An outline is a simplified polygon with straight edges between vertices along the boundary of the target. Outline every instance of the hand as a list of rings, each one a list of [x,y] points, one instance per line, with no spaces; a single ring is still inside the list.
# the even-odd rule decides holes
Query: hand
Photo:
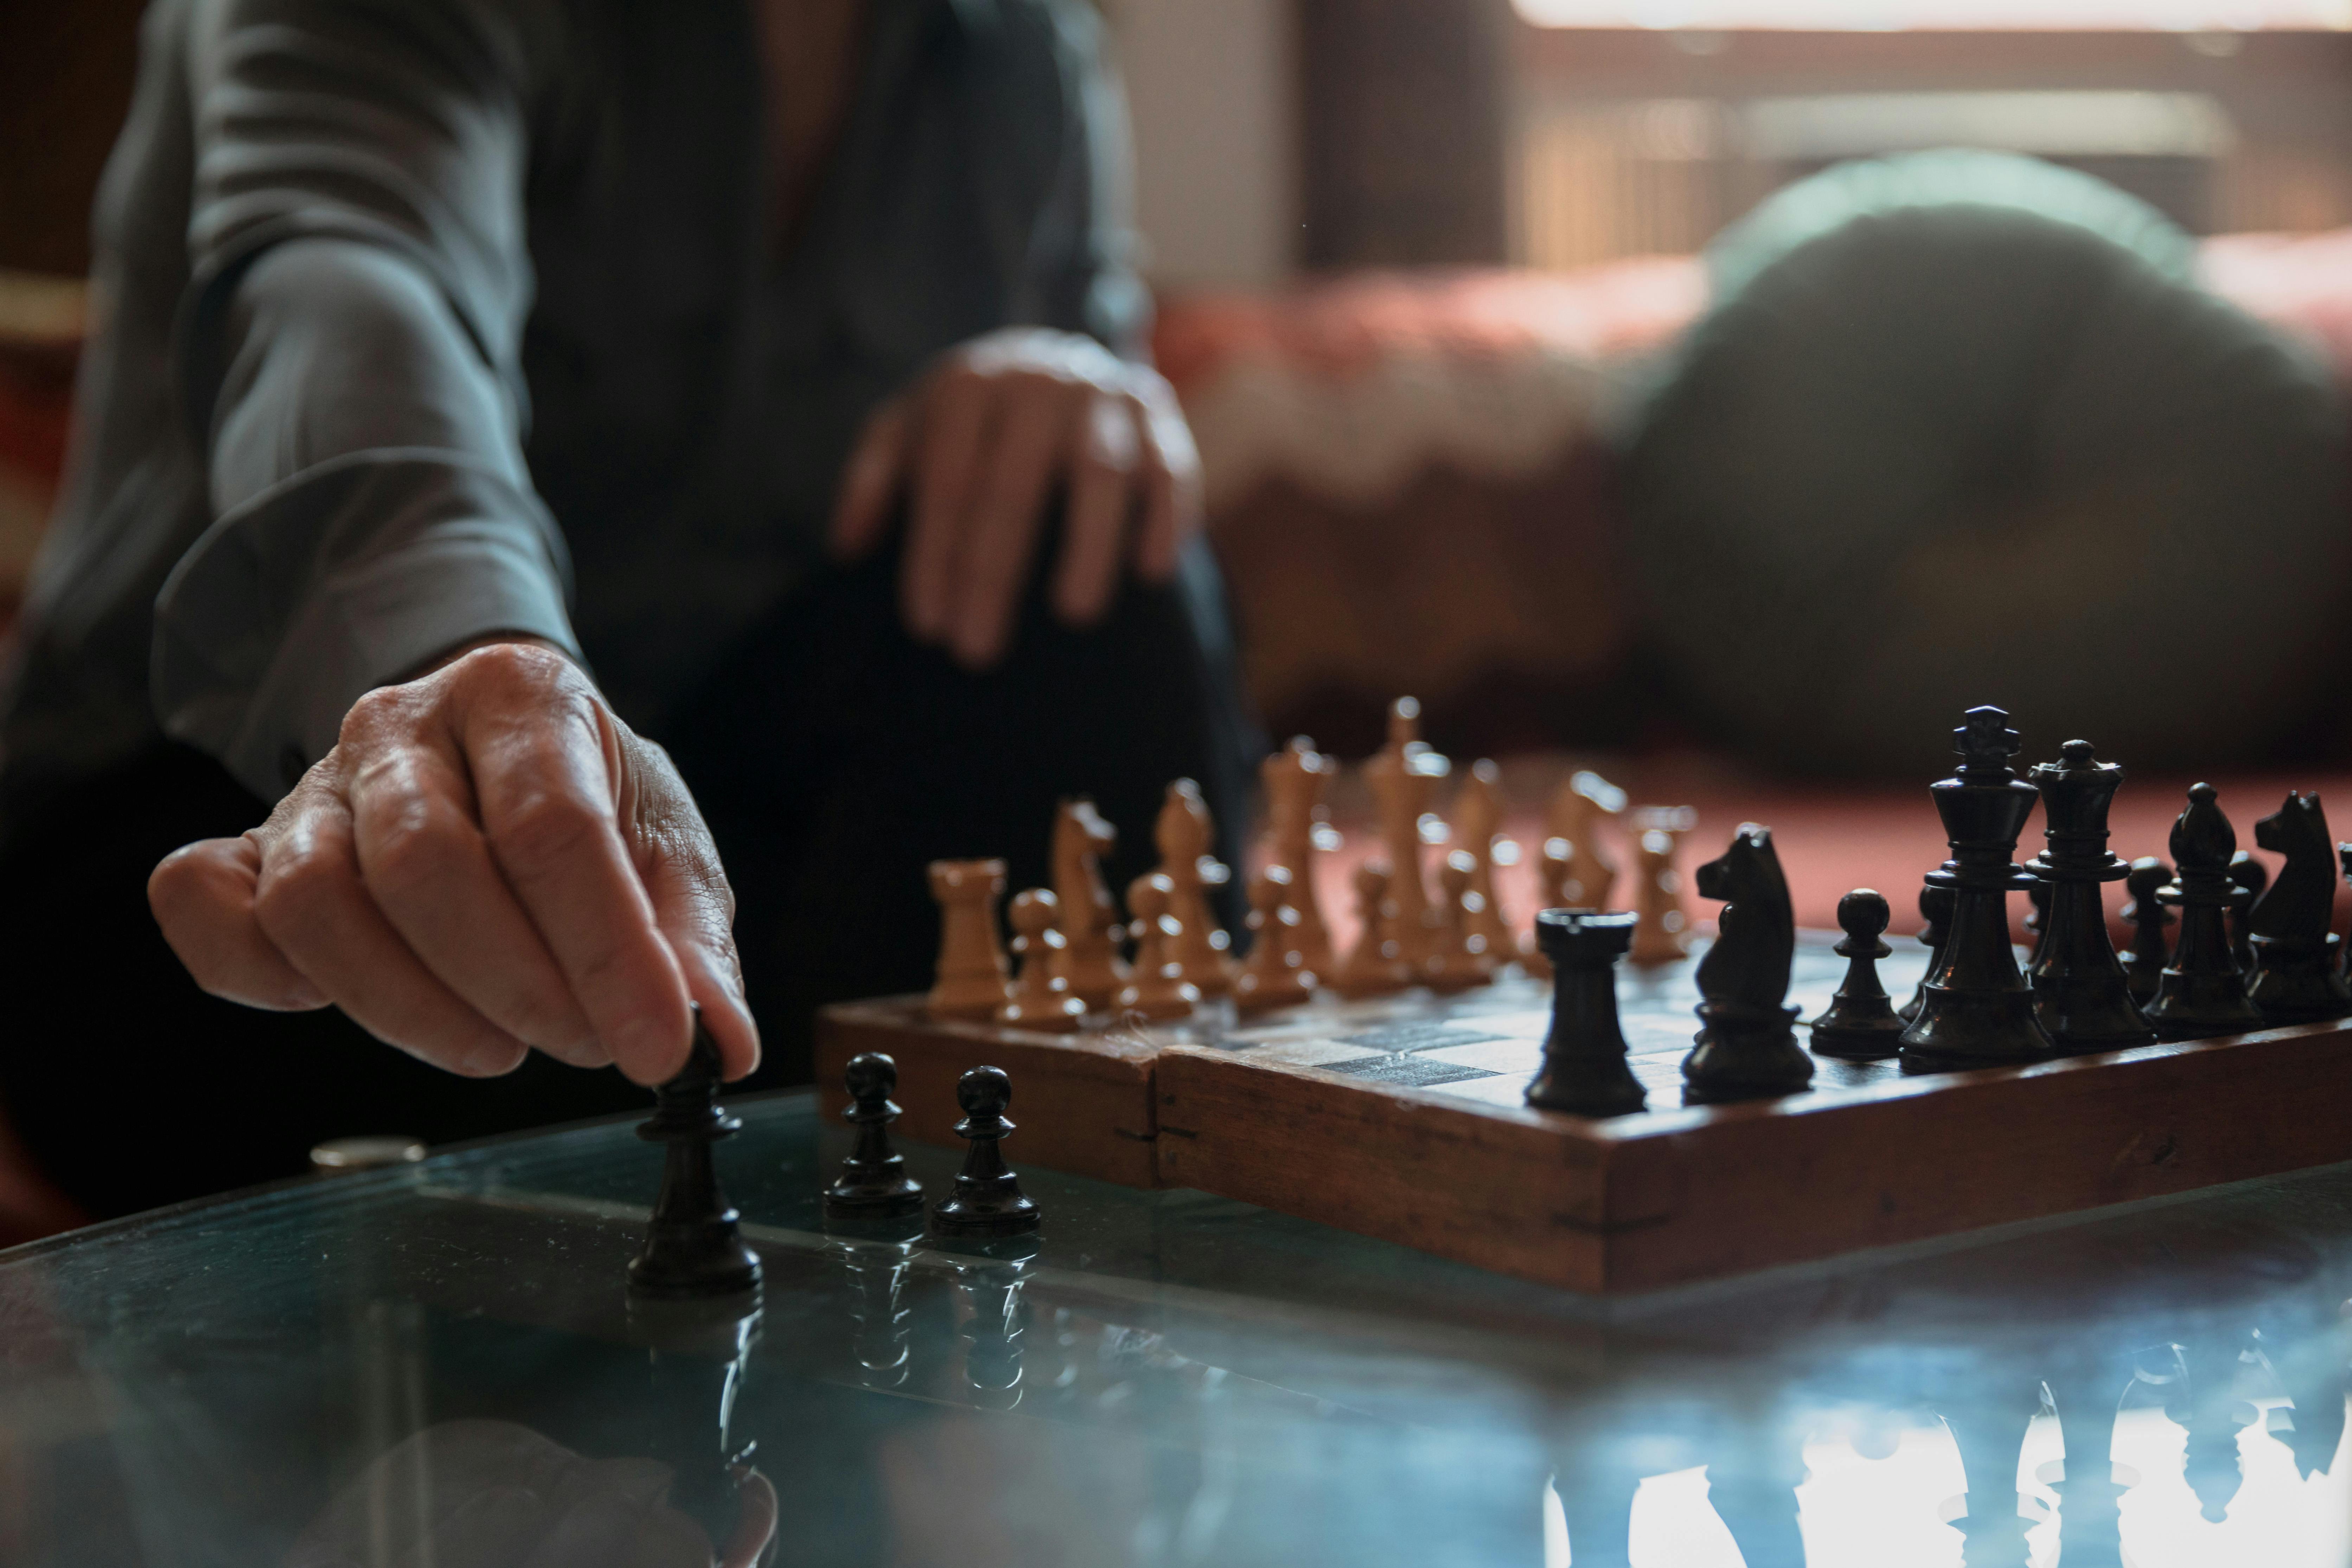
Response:
[[[336,744],[258,827],[237,838],[200,841],[173,853],[150,878],[149,901],[168,942],[206,992],[259,1008],[302,1011],[336,1004],[377,1038],[456,1073],[488,1077],[514,1069],[532,1047],[583,1068],[615,1064],[635,1082],[656,1085],[683,1067],[689,1041],[688,997],[698,1002],[732,1079],[755,1068],[760,1053],[730,933],[734,902],[708,830],[667,754],[616,719],[584,674],[559,651],[522,642],[497,642],[466,653],[424,678],[372,691],[352,707]]]
[[[1129,518],[1140,514],[1131,546],[1134,570],[1147,581],[1171,575],[1181,542],[1200,526],[1199,458],[1169,384],[1154,371],[1119,360],[1092,339],[1038,328],[1007,328],[952,349],[917,385],[872,415],[845,468],[831,536],[837,554],[854,559],[877,543],[899,491],[912,489],[901,576],[902,616],[912,637],[944,646],[967,667],[986,667],[1003,654],[1028,573],[1049,489],[1060,479],[1067,492],[1064,542],[1049,594],[1055,613],[1071,625],[1090,625],[1107,610],[1129,551]]]

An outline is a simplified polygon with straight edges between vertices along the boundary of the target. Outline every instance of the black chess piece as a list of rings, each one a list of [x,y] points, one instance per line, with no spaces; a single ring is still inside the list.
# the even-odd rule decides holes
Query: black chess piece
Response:
[[[2255,823],[2256,844],[2285,857],[2282,870],[2254,902],[2245,920],[2255,960],[2248,979],[2248,994],[2269,1022],[2288,1023],[2337,1018],[2352,1012],[2352,994],[2334,961],[2337,940],[2331,930],[2338,862],[2316,794],[2290,793],[2278,812]]]
[[[1916,935],[1916,940],[1930,950],[1927,969],[1916,984],[1910,999],[1897,1010],[1897,1016],[1907,1024],[1917,1016],[1924,999],[1926,974],[1933,973],[1948,936],[1955,896],[1951,888],[1931,885],[1924,886],[1918,900],[1918,907],[1925,923]]]
[[[1792,1027],[1798,1009],[1785,1005],[1794,956],[1795,923],[1786,883],[1767,828],[1748,823],[1738,830],[1724,856],[1699,868],[1695,879],[1701,896],[1725,902],[1717,940],[1700,961],[1696,978],[1702,1000],[1696,1010],[1703,1026],[1682,1066],[1687,1102],[1700,1104],[1777,1097],[1803,1090],[1811,1081],[1814,1063],[1797,1044]]]
[[[2155,998],[2168,958],[2167,929],[2176,919],[2165,907],[2158,892],[2171,879],[2170,868],[2155,857],[2141,857],[2131,863],[2125,885],[2129,897],[2120,914],[2134,930],[2134,947],[2123,957],[2133,998],[2144,1007]]]
[[[2269,868],[2246,849],[2234,852],[2228,868],[2233,889],[2229,907],[2232,956],[2242,972],[2251,973],[2254,963],[2250,916],[2252,906],[2269,883]]]
[[[719,1049],[696,1010],[688,1063],[656,1090],[656,1114],[635,1130],[641,1138],[666,1144],[664,1173],[644,1248],[627,1268],[630,1289],[648,1296],[690,1298],[727,1296],[756,1289],[761,1277],[759,1257],[740,1237],[737,1211],[728,1203],[714,1169],[712,1144],[740,1130],[740,1120],[722,1111],[717,1100],[723,1066]]]
[[[2157,1036],[2135,999],[2108,931],[2101,889],[2104,883],[2128,878],[2131,869],[2107,849],[2109,808],[2125,774],[2118,764],[2099,763],[2090,742],[2067,741],[2057,763],[2037,765],[2029,775],[2043,800],[2046,848],[2027,867],[2049,891],[2047,911],[2028,974],[2037,1018],[2060,1050],[2082,1055],[2155,1043]]]
[[[1836,915],[1843,936],[1833,950],[1849,960],[1848,972],[1827,1010],[1810,1025],[1814,1054],[1863,1062],[1895,1058],[1906,1022],[1895,1010],[1877,974],[1876,963],[1893,952],[1881,937],[1892,919],[1888,901],[1873,889],[1855,889],[1840,900]]]
[[[1931,1070],[2042,1059],[2057,1049],[2035,1016],[2033,1000],[2011,944],[2007,906],[2008,892],[2031,889],[2036,879],[2012,863],[2016,840],[2040,796],[2032,784],[2017,778],[2008,763],[2019,748],[2019,737],[1999,707],[1970,709],[1954,736],[1963,763],[1955,775],[1929,786],[1954,856],[1927,879],[1955,893],[1948,938],[1922,985],[1922,1006],[1903,1037],[1902,1057],[1907,1069]]]
[[[1642,1110],[1645,1104],[1644,1091],[1629,1067],[1616,997],[1615,964],[1628,952],[1638,917],[1631,912],[1599,912],[1583,910],[1547,910],[1536,916],[1536,938],[1553,968],[1553,1007],[1538,1076],[1526,1089],[1527,1104],[1589,1117],[1611,1117]]]
[[[906,1172],[904,1162],[892,1147],[887,1127],[901,1112],[890,1098],[898,1081],[895,1062],[888,1055],[868,1052],[854,1057],[845,1067],[845,1084],[853,1102],[844,1118],[857,1129],[857,1141],[835,1181],[824,1194],[823,1211],[827,1221],[875,1221],[902,1218],[921,1214],[925,1203],[921,1184]]]
[[[2352,984],[2352,937],[2338,944],[2337,954],[2337,969],[2339,975],[2346,979],[2348,984]],[[2336,847],[2338,859],[2347,881],[2352,883],[2352,843],[2340,843]]]
[[[2158,892],[2163,902],[2179,909],[2179,936],[2147,1015],[2164,1040],[2189,1040],[2244,1032],[2263,1026],[2263,1016],[2246,994],[2244,977],[2232,954],[2227,916],[2235,890],[2230,868],[2236,842],[2234,830],[2218,805],[2213,786],[2200,783],[2189,791],[2189,804],[2171,829],[2169,847],[2175,865],[2175,880]]]
[[[2023,930],[2032,939],[2032,954],[2035,959],[2039,958],[2052,908],[2052,888],[2046,880],[2039,880],[2028,890],[2029,909],[2023,922]]]
[[[932,1207],[931,1228],[935,1234],[959,1237],[989,1237],[1022,1235],[1039,1229],[1042,1211],[1021,1191],[1016,1175],[1004,1163],[999,1142],[1015,1127],[1004,1115],[1012,1092],[1008,1075],[995,1067],[976,1067],[961,1075],[957,1100],[965,1115],[954,1131],[970,1142],[966,1159],[950,1194]]]

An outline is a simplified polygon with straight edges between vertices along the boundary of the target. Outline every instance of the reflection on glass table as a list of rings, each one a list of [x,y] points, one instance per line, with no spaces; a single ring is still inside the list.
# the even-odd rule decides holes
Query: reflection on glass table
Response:
[[[713,1563],[1105,1568],[1321,1563],[1685,1568],[2352,1565],[2343,1302],[2352,1294],[2352,1168],[2340,1167],[2081,1220],[1607,1304],[1549,1290],[1192,1192],[1142,1193],[1028,1170],[1046,1226],[1030,1247],[824,1233],[815,1194],[848,1142],[798,1095],[741,1102],[746,1129],[717,1154],[766,1275],[759,1299],[656,1310],[624,1291],[662,1160],[625,1122],[562,1131],[131,1221],[0,1256],[0,1563],[28,1568],[296,1564],[302,1568],[654,1568]],[[940,1193],[955,1155],[910,1146],[909,1166]]]

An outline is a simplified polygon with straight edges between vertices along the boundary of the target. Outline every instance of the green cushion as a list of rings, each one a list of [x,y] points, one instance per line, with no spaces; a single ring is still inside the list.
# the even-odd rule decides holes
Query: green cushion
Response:
[[[1724,290],[1643,409],[1627,457],[1632,552],[1655,647],[1698,711],[1760,755],[1798,769],[1930,776],[1949,762],[1948,732],[1964,707],[1991,701],[2011,709],[2035,758],[2080,734],[2126,763],[2215,770],[2251,760],[2296,724],[2326,686],[2352,562],[2352,526],[2342,499],[2345,419],[2330,381],[2311,357],[2189,281],[2188,241],[2147,207],[2084,176],[1993,154],[1938,154],[1836,168],[1782,195],[1723,239],[1713,258]]]

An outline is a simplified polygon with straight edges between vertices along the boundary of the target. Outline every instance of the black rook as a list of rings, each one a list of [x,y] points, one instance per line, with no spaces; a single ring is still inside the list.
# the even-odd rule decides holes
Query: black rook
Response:
[[[1592,1117],[1620,1116],[1644,1109],[1645,1093],[1629,1068],[1615,994],[1615,964],[1629,950],[1638,916],[1629,912],[1604,913],[1583,910],[1546,910],[1537,915],[1536,937],[1554,973],[1554,1003],[1539,1073],[1525,1092],[1531,1106]]]

